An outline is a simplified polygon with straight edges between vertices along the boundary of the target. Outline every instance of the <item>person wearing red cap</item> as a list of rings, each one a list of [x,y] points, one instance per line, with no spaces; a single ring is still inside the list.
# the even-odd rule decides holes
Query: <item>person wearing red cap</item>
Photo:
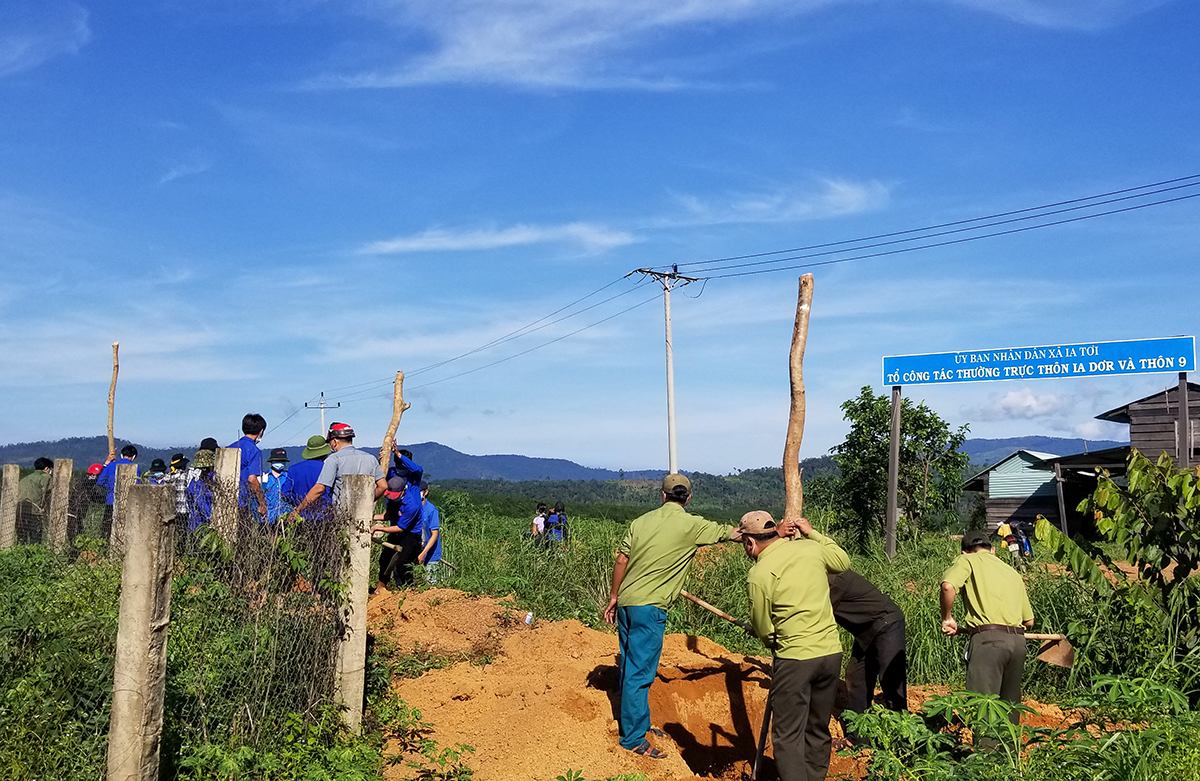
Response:
[[[371,455],[355,448],[352,443],[355,435],[354,430],[347,424],[334,422],[330,427],[326,438],[332,452],[325,460],[317,481],[294,511],[298,514],[315,502],[329,490],[331,503],[336,504],[340,497],[342,476],[347,475],[367,474],[375,478],[376,484],[373,498],[378,499],[387,489],[387,484],[378,461]]]

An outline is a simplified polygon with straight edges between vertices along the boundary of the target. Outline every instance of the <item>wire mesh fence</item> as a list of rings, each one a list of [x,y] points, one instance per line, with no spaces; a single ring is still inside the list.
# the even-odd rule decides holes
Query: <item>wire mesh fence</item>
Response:
[[[307,724],[337,717],[336,678],[340,642],[346,631],[346,564],[349,511],[325,502],[299,516],[266,522],[249,506],[239,506],[237,479],[220,480],[212,470],[194,470],[178,483],[168,483],[176,492],[170,613],[162,751],[162,777],[175,778],[216,746],[222,751],[257,750]],[[31,502],[16,502],[15,546],[0,564],[0,580],[7,574],[14,601],[23,607],[0,618],[0,701],[17,702],[3,695],[27,690],[30,709],[56,696],[75,703],[86,692],[89,730],[106,725],[111,706],[122,539],[120,517],[126,496],[116,490],[116,517],[92,475],[72,475],[66,507],[68,543],[56,552],[49,542],[46,509]],[[7,774],[0,756],[0,777],[102,778],[104,742],[91,741],[68,762],[38,771],[39,753],[30,750]],[[0,736],[33,736],[46,744],[72,740],[63,730],[78,728],[78,717],[18,716],[19,708],[0,708]],[[92,584],[90,593],[59,596],[58,590],[83,582]],[[0,508],[13,502],[16,482],[0,490]]]

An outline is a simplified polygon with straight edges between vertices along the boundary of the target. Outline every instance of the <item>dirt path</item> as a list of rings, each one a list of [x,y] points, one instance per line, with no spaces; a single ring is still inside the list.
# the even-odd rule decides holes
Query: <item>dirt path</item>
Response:
[[[524,624],[525,614],[506,607],[504,599],[472,599],[455,590],[435,589],[407,595],[382,594],[370,600],[370,628],[408,651],[416,643],[444,654],[463,654],[492,660],[482,665],[465,662],[394,683],[399,696],[436,727],[433,737],[441,746],[465,743],[476,749],[469,761],[477,781],[550,781],[570,770],[580,770],[588,780],[642,771],[651,779],[741,778],[753,756],[767,692],[766,660],[735,654],[702,637],[667,635],[658,677],[651,689],[651,714],[668,737],[650,739],[669,754],[665,760],[646,760],[618,748],[615,711],[618,695],[616,634],[594,630],[576,621]],[[854,760],[833,756],[829,775],[862,776],[863,770]],[[910,709],[945,689],[910,688]],[[387,770],[389,778],[409,778],[405,767]]]

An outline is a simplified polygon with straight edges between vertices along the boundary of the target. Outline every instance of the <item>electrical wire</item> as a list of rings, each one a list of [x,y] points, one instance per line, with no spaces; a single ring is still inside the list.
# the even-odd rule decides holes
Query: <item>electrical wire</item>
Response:
[[[686,267],[722,263],[738,260],[748,259],[841,246],[935,230],[978,222],[984,222],[1010,216],[1045,210],[1099,199],[1191,181],[1193,186],[1200,183],[1200,173],[1133,187],[1120,189],[1094,195],[998,213],[985,216],[937,224],[924,227],[886,233],[851,239],[792,248],[705,260],[651,267],[657,269],[667,269],[676,266]],[[1143,196],[1153,194],[1144,192]]]
[[[948,246],[995,237],[1077,222],[1104,216],[1132,211],[1159,205],[1187,200],[1200,197],[1200,193],[1193,194],[1091,214],[985,234],[880,252],[809,263],[707,276],[703,279],[721,279],[832,265],[864,259],[888,256],[926,249]],[[802,259],[812,256],[797,256],[789,258],[781,258],[779,262]]]

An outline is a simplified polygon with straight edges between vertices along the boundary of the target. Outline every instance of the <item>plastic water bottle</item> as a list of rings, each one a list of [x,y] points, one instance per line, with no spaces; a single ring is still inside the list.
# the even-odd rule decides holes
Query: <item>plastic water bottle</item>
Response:
[[[532,625],[533,621],[533,613],[528,611],[524,621],[528,625]]]

